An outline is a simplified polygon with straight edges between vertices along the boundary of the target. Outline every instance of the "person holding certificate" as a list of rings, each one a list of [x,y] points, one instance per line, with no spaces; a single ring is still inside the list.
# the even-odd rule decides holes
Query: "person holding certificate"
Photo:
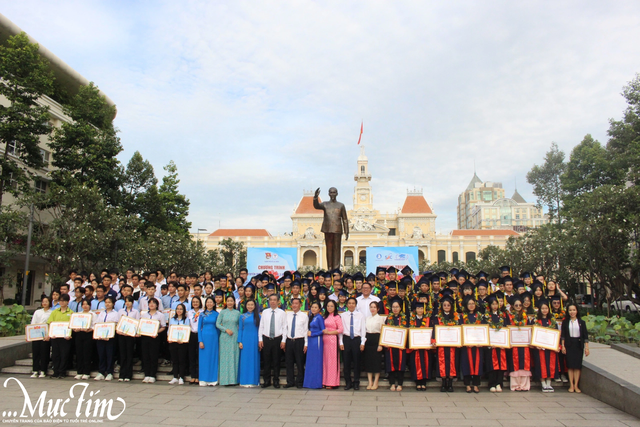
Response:
[[[532,363],[530,347],[522,347],[518,346],[511,349],[507,358],[508,369],[510,378],[510,389],[513,391],[530,391],[530,382]],[[511,312],[510,316],[511,324],[518,327],[532,325],[524,310],[522,294],[512,297],[511,304]]]
[[[81,303],[81,309],[83,314],[91,314],[91,321],[87,328],[82,329],[74,328],[73,333],[76,349],[77,374],[73,379],[80,380],[86,380],[90,378],[93,347],[93,326],[96,322],[96,317],[95,313],[91,312],[91,302],[85,299]]]
[[[189,343],[182,343],[171,341],[171,337],[168,337],[171,356],[171,360],[173,365],[172,369],[173,379],[169,383],[171,386],[177,383],[180,385],[184,384],[184,379],[187,373],[188,359],[188,351]],[[180,302],[175,308],[175,315],[169,320],[169,326],[190,326],[190,321],[187,315],[187,311],[185,305]]]
[[[158,335],[166,329],[166,321],[163,313],[158,310],[159,302],[156,298],[151,296],[145,302],[148,308],[147,312],[141,314],[140,318],[143,319],[157,320],[159,323],[159,327],[155,336],[141,336],[141,342],[142,364],[145,376],[143,380],[144,383],[155,383],[157,374],[160,343]],[[149,295],[149,287],[147,287],[147,295]],[[155,291],[155,286],[152,287],[153,291]],[[140,336],[140,330],[137,335]]]
[[[503,384],[504,373],[507,369],[507,349],[494,347],[485,347],[485,355],[488,380],[490,391],[501,393]],[[496,297],[493,295],[488,298],[489,309],[485,315],[485,318],[491,329],[499,330],[506,327],[510,324],[510,320],[506,311],[500,310],[500,303]]]
[[[437,358],[439,370],[439,374],[442,380],[441,392],[453,392],[453,378],[457,377],[457,370],[459,353],[459,349],[455,347],[437,347]],[[450,326],[454,326],[459,324],[459,316],[454,310],[454,301],[451,290],[445,288],[442,293],[439,303],[440,309],[432,320],[433,326],[439,325]],[[435,328],[433,334],[435,340]]]
[[[49,362],[51,343],[50,341],[44,339],[42,340],[32,341],[32,373],[31,378],[45,378],[46,376]],[[41,308],[35,311],[31,320],[31,324],[46,324],[52,312],[51,303],[51,298],[47,296],[43,296],[41,299]]]
[[[570,387],[568,391],[571,392],[582,393],[578,386],[581,372],[583,355],[589,356],[589,344],[588,333],[585,322],[581,318],[579,314],[577,305],[571,302],[567,307],[568,318],[562,323],[561,330],[561,335],[562,353],[566,355],[566,360],[568,371]]]
[[[422,391],[426,391],[426,383],[431,377],[432,366],[431,365],[432,354],[430,350],[426,349],[408,349],[407,353],[409,361],[410,369],[414,381],[415,381],[417,390]],[[431,320],[431,310],[430,305],[426,302],[428,298],[427,294],[419,293],[418,300],[412,303],[412,310],[415,314],[411,315],[409,323],[409,328],[429,328]]]
[[[111,381],[113,378],[115,355],[115,348],[116,342],[115,338],[100,338],[96,339],[96,343],[99,365],[98,374],[95,378],[96,381],[102,380]],[[107,296],[104,300],[105,306],[104,312],[100,313],[95,322],[105,323],[110,322],[117,323],[120,317],[119,313],[114,310],[115,298],[111,296]]]
[[[45,336],[45,341],[51,340],[53,368],[53,374],[50,378],[57,378],[61,379],[65,377],[69,358],[71,343],[71,336],[66,336],[63,338],[50,338]],[[53,310],[48,318],[47,323],[50,324],[53,322],[69,322],[72,311],[68,307],[70,299],[68,294],[61,294],[58,301],[59,308]]]
[[[386,369],[388,373],[391,391],[402,391],[402,387],[404,378],[404,373],[406,369],[406,350],[397,348],[385,347],[385,354]],[[406,314],[402,313],[403,301],[400,297],[395,297],[390,300],[391,308],[391,313],[387,318],[385,324],[398,327],[408,327]]]
[[[133,374],[133,363],[134,347],[137,337],[126,335],[116,329],[120,359],[119,382],[127,382],[131,381]],[[137,303],[132,295],[128,295],[123,298],[124,304],[124,308],[120,309],[118,313],[120,317],[129,317],[138,320],[140,319],[140,312],[133,306]],[[123,290],[131,287],[129,285],[125,285],[122,288]]]
[[[551,384],[551,379],[556,379],[559,375],[559,363],[557,355],[559,351],[540,348],[534,349],[535,370],[536,376],[541,379],[543,392],[555,392]],[[549,303],[545,298],[538,301],[538,312],[536,318],[535,325],[553,329],[557,329],[557,324],[555,318],[551,313]]]
[[[484,369],[484,353],[483,348],[476,346],[463,346],[460,352],[460,368],[462,372],[463,378],[467,393],[480,393],[479,388]],[[468,296],[463,299],[464,310],[460,322],[461,325],[473,325],[486,324],[484,317],[478,310],[477,303],[473,296]]]

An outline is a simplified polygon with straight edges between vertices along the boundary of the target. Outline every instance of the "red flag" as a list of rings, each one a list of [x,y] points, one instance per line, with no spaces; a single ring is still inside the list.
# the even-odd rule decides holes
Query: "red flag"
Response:
[[[361,141],[361,137],[363,133],[363,121],[361,124],[361,129],[358,142],[357,145],[359,145]]]

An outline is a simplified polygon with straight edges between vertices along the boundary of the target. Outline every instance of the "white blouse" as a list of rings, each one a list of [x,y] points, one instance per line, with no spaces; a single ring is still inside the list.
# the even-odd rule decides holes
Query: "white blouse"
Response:
[[[569,334],[571,338],[580,338],[580,328],[578,320],[574,320],[570,320],[569,323]]]
[[[48,320],[53,310],[50,307],[46,312],[43,308],[36,310],[33,315],[31,322],[31,324],[40,324],[47,323]]]
[[[373,333],[375,334],[380,333],[382,325],[386,322],[386,317],[377,314],[366,319],[366,333]]]

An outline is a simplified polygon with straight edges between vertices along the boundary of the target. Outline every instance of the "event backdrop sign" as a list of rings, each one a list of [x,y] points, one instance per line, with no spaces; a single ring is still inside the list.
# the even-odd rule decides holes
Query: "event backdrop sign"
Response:
[[[297,248],[247,248],[247,266],[249,277],[255,276],[266,270],[276,278],[280,278],[285,271],[293,271],[297,270]]]
[[[370,247],[366,249],[366,261],[367,273],[371,273],[375,274],[377,266],[381,266],[387,268],[393,266],[400,269],[408,265],[414,271],[414,275],[419,274],[418,253],[418,247]]]

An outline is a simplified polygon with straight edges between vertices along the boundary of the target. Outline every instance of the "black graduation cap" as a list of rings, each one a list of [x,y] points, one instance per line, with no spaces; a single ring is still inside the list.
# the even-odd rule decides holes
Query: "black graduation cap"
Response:
[[[491,307],[490,306],[494,301],[497,302],[498,298],[498,297],[497,292],[493,294],[488,296],[486,300],[487,304],[487,307]],[[500,298],[502,298],[501,296]]]
[[[354,282],[357,281],[364,281],[364,276],[361,272],[357,272],[353,275],[352,279]]]
[[[213,292],[215,296],[224,296],[225,292],[221,289],[218,289]]]
[[[500,279],[503,284],[507,282],[508,281],[509,281],[513,282],[513,278],[511,276],[507,275],[508,276],[503,277]]]
[[[291,286],[292,287],[296,286],[301,287],[301,282],[297,279],[292,281]]]
[[[332,277],[331,273],[329,272],[328,272],[323,275],[326,281],[328,279],[330,281]]]
[[[367,276],[367,281],[371,281],[375,280],[376,277],[375,274],[371,273],[370,272]]]
[[[385,287],[388,289],[392,288],[397,290],[398,288],[398,282],[396,281],[390,281],[385,284]]]
[[[291,272],[289,271],[285,271],[283,274],[282,279],[288,278],[292,278],[293,276]]]
[[[344,283],[346,283],[346,280],[350,279],[353,280],[353,277],[352,276],[348,274],[344,274],[342,277],[343,284]]]
[[[544,304],[548,306],[550,306],[550,303],[548,299],[544,298],[539,298],[536,302],[535,304],[537,308],[540,308],[542,304]]]
[[[448,289],[446,289],[442,292],[442,296],[439,301],[441,306],[446,301],[448,301],[451,305],[453,309],[454,304],[454,300],[452,296],[452,291]]]
[[[520,277],[523,279],[530,278],[532,277],[532,273],[527,271],[525,271],[521,273]]]
[[[298,271],[297,270],[293,272],[293,277],[298,278],[296,279],[300,279],[302,276],[302,274]]]
[[[429,294],[425,293],[418,293],[417,298],[418,300],[422,298],[427,298],[427,299],[429,298]]]
[[[465,269],[461,269],[459,272],[459,274],[463,274],[465,279],[468,279],[470,277],[470,273],[468,273]]]
[[[428,277],[423,276],[417,283],[418,287],[422,284],[425,283],[428,285],[430,284],[430,281]]]
[[[345,289],[341,289],[339,292],[339,296],[341,296],[348,297],[349,295],[348,291]]]
[[[304,280],[303,278],[301,282],[302,284],[303,285],[308,285],[306,286],[310,285],[311,281],[310,279],[304,278]]]
[[[333,274],[337,274],[341,276],[339,277],[342,277],[342,273],[340,269],[337,268],[331,271],[332,276]]]
[[[441,278],[441,276],[435,274],[431,276],[430,281],[432,283],[439,283]]]
[[[502,266],[498,268],[501,272],[506,272],[510,273],[511,271],[511,267],[507,265],[503,266]]]
[[[262,281],[262,277],[259,273],[259,275],[253,276],[251,280],[254,281],[252,280],[258,281]]]
[[[534,282],[531,286],[531,292],[534,293],[536,289],[540,289],[543,290],[543,284],[539,282]]]
[[[452,281],[447,282],[447,287],[450,288],[457,288],[459,284],[458,283],[458,282],[454,280],[450,280]]]
[[[398,269],[393,266],[391,266],[387,268],[386,272],[389,273],[397,273],[398,271]]]
[[[275,290],[275,284],[271,282],[269,283],[265,286],[265,289],[270,290]]]
[[[321,271],[318,271],[316,275],[319,276],[323,276],[326,272],[323,270],[319,270]]]
[[[504,292],[500,291],[497,291],[492,294],[492,295],[499,299],[503,299],[505,295]]]
[[[518,301],[523,302],[522,294],[518,294],[520,295],[514,295],[507,297],[507,302],[512,306]]]
[[[458,281],[461,277],[462,278],[466,280],[467,279],[467,275],[465,271],[459,271],[455,276]]]
[[[486,281],[479,281],[476,286],[479,290],[480,287],[487,288],[487,286],[488,286]]]
[[[310,279],[311,280],[315,278],[314,272],[310,271],[308,272],[303,276],[307,279]]]
[[[255,292],[255,286],[251,284],[248,284],[244,286],[245,292],[247,289],[251,289],[254,294]]]
[[[480,281],[481,280],[485,280],[488,278],[489,274],[481,270],[476,274],[476,278]]]
[[[403,306],[403,301],[401,297],[396,296],[392,298],[391,298],[389,302],[390,306],[392,306],[394,302],[398,302],[402,308]]]
[[[444,280],[446,280],[448,278],[448,274],[446,272],[442,271],[438,273],[437,273],[441,281]]]
[[[456,268],[453,268],[449,270],[449,274],[453,276],[456,276],[459,272],[460,270]]]
[[[413,271],[408,265],[404,267],[403,267],[401,271],[402,275],[405,276],[411,276],[413,275]]]
[[[519,280],[512,284],[514,289],[518,289],[522,287],[522,288],[525,287],[525,283],[521,280]]]
[[[549,297],[549,298],[552,302],[555,301],[559,301],[560,303],[561,299],[561,296],[558,294],[556,294]]]
[[[426,311],[428,303],[426,302],[420,302],[416,300],[414,300],[411,304],[411,309],[412,311],[416,311],[417,307],[424,307],[422,308]]]
[[[426,270],[428,271],[421,272],[422,276],[429,276],[433,274],[434,274],[434,272],[430,270]]]
[[[318,294],[325,294],[325,296],[328,292],[328,289],[326,287],[322,286],[323,287],[319,287],[318,292]]]
[[[467,280],[467,281],[464,282],[461,287],[462,290],[469,289],[473,291],[475,289],[475,285],[471,282]]]
[[[277,281],[278,284],[282,285],[284,282],[285,278],[284,276],[280,278]]]
[[[406,281],[402,281],[398,283],[397,288],[398,290],[402,290],[406,291],[407,287],[407,285]]]
[[[376,269],[376,275],[380,272],[385,272],[385,274],[387,270],[383,267],[382,266],[378,266]]]

